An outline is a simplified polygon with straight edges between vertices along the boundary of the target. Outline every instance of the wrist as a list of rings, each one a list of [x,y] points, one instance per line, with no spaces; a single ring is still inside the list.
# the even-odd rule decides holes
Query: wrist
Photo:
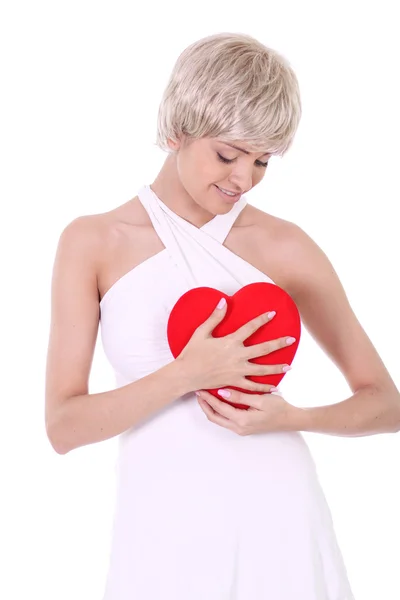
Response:
[[[308,431],[309,429],[310,414],[307,409],[299,407],[291,405],[288,416],[287,421],[290,431]]]
[[[174,393],[178,397],[182,396],[197,389],[193,380],[189,373],[187,368],[182,359],[178,357],[166,366],[167,371],[170,377],[171,384],[173,389]]]

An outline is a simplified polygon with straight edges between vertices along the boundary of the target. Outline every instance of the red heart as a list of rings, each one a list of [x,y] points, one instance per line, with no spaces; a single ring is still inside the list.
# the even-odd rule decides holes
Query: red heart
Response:
[[[276,310],[276,315],[272,320],[262,326],[244,342],[245,346],[256,344],[286,336],[292,336],[296,338],[295,342],[289,346],[277,350],[267,355],[255,358],[250,361],[259,364],[279,364],[284,363],[291,364],[296,353],[301,333],[301,324],[300,315],[296,305],[290,295],[284,290],[275,284],[264,282],[257,282],[243,287],[231,297],[214,288],[204,287],[193,288],[180,297],[171,311],[168,322],[167,331],[168,342],[172,353],[175,358],[180,354],[189,341],[195,330],[211,315],[222,296],[227,300],[227,309],[225,317],[213,331],[213,337],[220,337],[230,334],[249,321],[266,312]],[[262,376],[252,376],[246,377],[255,382],[277,386],[286,372]],[[222,399],[217,392],[219,388],[207,390],[220,400],[224,401],[238,408],[249,409],[247,405],[237,404]],[[228,385],[227,381],[227,387],[247,393],[259,393]]]

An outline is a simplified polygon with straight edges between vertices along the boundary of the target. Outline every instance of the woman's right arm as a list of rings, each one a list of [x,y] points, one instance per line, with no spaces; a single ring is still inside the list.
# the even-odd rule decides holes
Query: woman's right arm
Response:
[[[174,361],[146,377],[120,388],[101,393],[89,394],[87,389],[99,325],[99,297],[97,283],[98,258],[101,254],[101,237],[92,216],[84,216],[76,219],[65,228],[60,237],[54,262],[51,291],[51,320],[46,370],[45,419],[47,435],[57,453],[64,454],[75,448],[107,439],[119,434],[189,391],[189,378],[184,378],[178,362]]]
[[[226,315],[226,306],[215,309],[207,320],[197,328],[187,345],[176,359],[153,373],[125,386],[105,392],[88,394],[88,383],[99,326],[99,298],[97,282],[98,262],[102,254],[103,240],[92,215],[77,218],[65,228],[60,237],[53,268],[51,308],[51,320],[46,372],[45,417],[47,435],[56,453],[65,454],[75,448],[111,438],[134,426],[185,394],[198,389],[207,389],[230,385],[261,393],[268,393],[273,386],[254,382],[246,377],[282,372],[282,365],[258,365],[248,361],[285,346],[286,339],[282,338],[247,347],[242,343],[272,318],[265,314],[254,319],[233,333],[223,337],[213,337],[212,331]]]

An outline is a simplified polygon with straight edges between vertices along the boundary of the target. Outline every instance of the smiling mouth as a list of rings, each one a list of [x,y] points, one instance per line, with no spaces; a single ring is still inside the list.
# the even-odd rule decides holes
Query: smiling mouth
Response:
[[[234,198],[235,197],[241,194],[239,193],[241,192],[232,192],[231,190],[227,190],[218,186],[215,184],[218,189],[228,197]]]

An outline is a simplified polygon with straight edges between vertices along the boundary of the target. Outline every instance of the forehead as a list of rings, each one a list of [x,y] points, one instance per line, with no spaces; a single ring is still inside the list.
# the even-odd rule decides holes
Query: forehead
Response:
[[[260,152],[252,152],[249,150],[244,142],[232,142],[228,141],[218,140],[220,142],[226,146],[227,146],[242,152],[243,153],[249,155],[253,153],[253,154],[257,154]],[[264,152],[262,156],[270,156],[273,154],[269,152]]]

